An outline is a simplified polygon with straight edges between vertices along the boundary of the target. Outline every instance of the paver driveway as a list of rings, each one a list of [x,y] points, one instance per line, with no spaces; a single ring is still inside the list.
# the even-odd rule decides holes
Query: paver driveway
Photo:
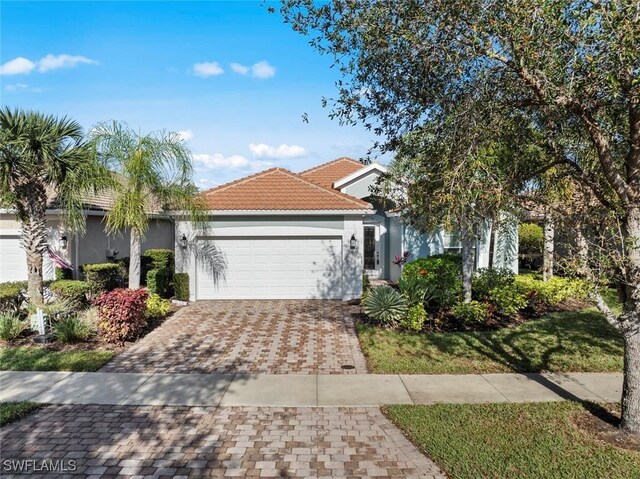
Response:
[[[417,451],[377,408],[213,408],[106,406],[49,406],[18,422],[3,428],[3,444],[0,465],[3,477],[13,477],[6,468],[7,460],[34,459],[40,468],[42,460],[65,460],[65,467],[70,468],[75,460],[75,473],[88,477],[237,477],[276,477],[299,478],[327,477],[342,478],[444,478],[436,465]]]
[[[103,372],[213,373],[249,373],[302,374],[366,373],[366,363],[357,339],[351,314],[355,308],[340,301],[322,300],[234,300],[230,301],[199,301],[181,310],[154,331],[103,367]],[[354,369],[343,369],[343,365],[354,366]]]

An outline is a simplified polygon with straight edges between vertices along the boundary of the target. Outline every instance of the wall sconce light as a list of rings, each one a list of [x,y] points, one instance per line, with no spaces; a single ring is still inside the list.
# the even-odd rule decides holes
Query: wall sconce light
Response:
[[[65,249],[67,248],[68,240],[66,235],[62,235],[59,239],[59,246],[61,249]]]
[[[184,233],[178,241],[179,247],[182,249],[186,249],[188,246],[188,240],[185,234]]]
[[[349,242],[350,246],[350,248],[352,251],[356,250],[357,244],[357,240],[354,233],[352,236]]]

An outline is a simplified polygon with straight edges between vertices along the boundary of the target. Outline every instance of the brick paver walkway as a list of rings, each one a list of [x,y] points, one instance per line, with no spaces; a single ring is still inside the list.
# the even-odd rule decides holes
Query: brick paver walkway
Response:
[[[281,300],[239,301],[199,301],[181,310],[157,329],[112,360],[100,371],[107,372],[195,373],[252,373],[301,374],[366,373],[366,363],[356,336],[350,306],[340,301],[318,300],[303,301]],[[355,369],[344,370],[343,365],[354,365]]]
[[[50,406],[2,429],[3,441],[1,459],[3,477],[12,477],[6,468],[7,460],[35,460],[38,466],[45,460],[65,460],[64,467],[71,468],[75,460],[75,473],[88,477],[205,477],[276,477],[299,478],[323,477],[346,478],[445,478],[435,464],[416,450],[400,432],[375,408],[215,408],[107,406]]]

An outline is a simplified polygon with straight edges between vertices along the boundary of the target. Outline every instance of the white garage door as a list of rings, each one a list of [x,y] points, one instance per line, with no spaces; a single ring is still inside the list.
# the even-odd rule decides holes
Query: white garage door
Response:
[[[0,236],[0,282],[26,280],[27,276],[26,256],[24,251],[20,246],[18,236]]]
[[[198,241],[196,288],[197,299],[342,299],[342,238],[306,238],[242,237],[234,238],[203,239]],[[212,241],[227,262],[224,272],[217,280],[212,272],[211,261],[206,260]]]

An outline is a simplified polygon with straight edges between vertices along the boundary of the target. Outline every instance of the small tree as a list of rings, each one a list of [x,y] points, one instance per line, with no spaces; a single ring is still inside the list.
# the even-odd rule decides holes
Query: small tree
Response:
[[[0,202],[3,207],[14,209],[21,226],[21,243],[26,254],[28,277],[28,293],[30,300],[37,304],[43,303],[42,282],[43,254],[47,246],[47,207],[55,201],[56,209],[63,210],[64,224],[70,230],[84,231],[85,223],[82,213],[83,199],[86,195],[109,186],[109,177],[104,167],[95,161],[91,148],[84,142],[82,129],[78,123],[65,117],[61,118],[36,112],[3,108],[0,112]]]
[[[141,242],[148,227],[150,217],[163,211],[174,210],[187,211],[195,218],[200,210],[196,189],[192,182],[192,167],[190,151],[177,134],[163,131],[144,135],[139,134],[123,123],[113,122],[99,124],[91,130],[91,140],[101,161],[111,170],[118,174],[119,178],[114,187],[114,204],[106,216],[107,231],[111,234],[120,233],[126,229],[130,230],[129,288],[135,289],[140,287],[141,279]]]

